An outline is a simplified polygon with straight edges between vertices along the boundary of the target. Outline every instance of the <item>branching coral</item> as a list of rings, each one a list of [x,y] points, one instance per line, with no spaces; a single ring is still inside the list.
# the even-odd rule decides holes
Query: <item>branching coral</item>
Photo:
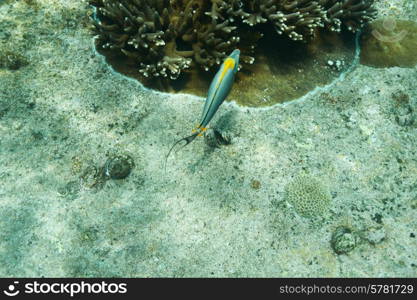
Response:
[[[263,36],[261,24],[271,24],[277,33],[296,41],[307,41],[313,38],[317,29],[323,27],[339,33],[343,27],[354,32],[374,16],[373,0],[209,0],[89,0],[90,4],[97,8],[94,20],[95,30],[98,35],[97,45],[102,48],[117,51],[137,61],[139,72],[146,77],[168,77],[175,79],[185,70],[195,65],[207,70],[221,62],[234,48],[238,47],[243,51],[241,59],[244,64],[253,63],[253,55],[257,42]]]

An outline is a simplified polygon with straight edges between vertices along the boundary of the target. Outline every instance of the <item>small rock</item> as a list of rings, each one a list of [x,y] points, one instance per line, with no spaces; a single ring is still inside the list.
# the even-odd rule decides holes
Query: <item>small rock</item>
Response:
[[[116,155],[111,157],[106,161],[106,162],[104,166],[103,173],[105,177],[112,179],[123,179],[127,177],[131,172],[131,171],[134,166],[134,162],[132,158],[128,155]]]
[[[256,180],[252,180],[251,183],[251,187],[256,190],[260,189],[261,185],[260,181]]]
[[[412,126],[416,118],[412,108],[410,105],[405,105],[397,108],[397,110],[395,112],[396,116],[395,117],[396,122],[401,126]]]
[[[386,237],[386,233],[384,228],[382,227],[379,227],[375,228],[371,228],[366,231],[363,236],[363,238],[371,244],[374,245],[381,243]]]
[[[11,70],[17,70],[22,67],[27,66],[28,62],[26,58],[19,54],[11,51],[8,51],[4,53],[0,53],[0,68],[5,68]]]
[[[229,141],[231,140],[229,136],[223,133],[222,133],[216,129],[209,129],[205,136],[205,141],[208,146],[215,148],[219,147],[223,145],[228,145],[232,142]]]

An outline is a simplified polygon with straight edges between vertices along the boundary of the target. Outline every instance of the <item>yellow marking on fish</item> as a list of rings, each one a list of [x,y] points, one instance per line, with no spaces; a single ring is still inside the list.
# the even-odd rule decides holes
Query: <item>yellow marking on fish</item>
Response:
[[[207,131],[207,127],[200,127],[200,125],[198,126],[194,129],[192,129],[192,133],[194,133],[200,130],[200,131],[204,132]],[[197,135],[201,136],[202,134],[201,132]]]
[[[224,64],[224,66],[223,70],[221,74],[218,82],[216,88],[216,90],[222,81],[228,70],[233,70],[235,66],[235,61],[234,59],[229,57],[229,58],[226,59],[223,64]]]

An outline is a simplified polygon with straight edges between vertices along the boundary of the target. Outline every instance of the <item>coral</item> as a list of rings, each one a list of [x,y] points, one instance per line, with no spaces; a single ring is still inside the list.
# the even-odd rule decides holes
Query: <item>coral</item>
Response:
[[[339,226],[333,233],[331,239],[331,244],[332,248],[336,254],[346,254],[350,252],[356,247],[358,242],[358,238],[356,236],[350,228],[343,226]]]
[[[331,203],[331,196],[328,190],[321,182],[310,175],[302,174],[293,179],[293,180],[285,186],[285,197],[287,202],[290,203],[299,214],[306,217],[312,217],[324,214],[328,209]]]
[[[385,67],[414,67],[417,63],[417,23],[412,21],[389,19],[379,19],[368,26],[361,39],[361,63],[368,66],[384,68]]]
[[[314,37],[318,29],[323,27],[331,31],[340,32],[343,27],[351,31],[356,31],[376,13],[372,7],[374,0],[197,0],[90,0],[89,3],[97,8],[94,18],[95,30],[98,36],[97,45],[99,49],[115,51],[136,62],[137,68],[144,77],[168,77],[176,80],[181,73],[195,66],[208,70],[221,63],[224,57],[237,47],[242,51],[242,65],[253,63],[257,42],[263,35],[266,28],[273,27],[276,33],[295,41],[308,41]]]

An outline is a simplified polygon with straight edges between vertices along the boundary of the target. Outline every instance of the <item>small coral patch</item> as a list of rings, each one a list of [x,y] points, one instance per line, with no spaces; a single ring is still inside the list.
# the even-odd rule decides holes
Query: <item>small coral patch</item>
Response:
[[[287,202],[292,205],[299,214],[306,217],[312,217],[322,215],[327,211],[331,203],[331,196],[326,186],[320,181],[310,175],[302,174],[293,179],[285,188],[285,197]]]

